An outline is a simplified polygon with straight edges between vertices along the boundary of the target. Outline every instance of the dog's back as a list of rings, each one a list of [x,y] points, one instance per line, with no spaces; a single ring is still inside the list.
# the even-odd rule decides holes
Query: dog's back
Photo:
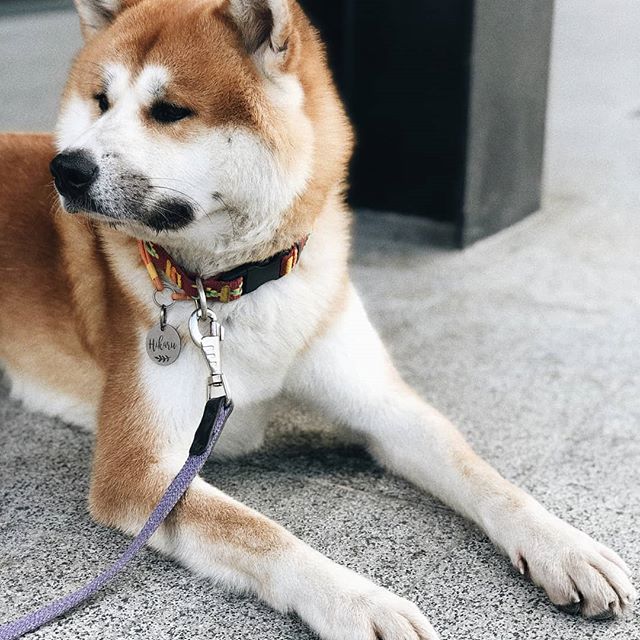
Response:
[[[28,286],[29,270],[24,269],[20,275],[15,273],[22,261],[47,259],[53,250],[51,243],[52,226],[51,207],[57,200],[48,166],[55,152],[50,134],[2,134],[0,138],[0,228],[0,245],[3,264],[3,276],[0,280],[0,290],[4,296],[10,295],[12,290]]]
[[[62,249],[65,235],[70,242],[73,234],[85,245],[94,241],[85,222],[58,215],[58,201],[49,170],[49,163],[55,152],[52,137],[47,134],[2,134],[0,138],[0,291],[3,311],[0,315],[0,365],[10,376],[14,393],[34,409],[46,409],[49,413],[73,415],[79,424],[91,421],[89,405],[95,405],[101,388],[100,373],[92,359],[74,313],[72,284],[69,279]]]

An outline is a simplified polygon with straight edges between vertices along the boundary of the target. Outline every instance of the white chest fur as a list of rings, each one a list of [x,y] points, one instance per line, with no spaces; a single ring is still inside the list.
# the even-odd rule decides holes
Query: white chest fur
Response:
[[[262,440],[265,423],[262,411],[267,403],[283,391],[283,384],[298,355],[305,349],[331,312],[331,305],[338,287],[344,278],[344,263],[328,253],[334,250],[324,244],[319,232],[310,239],[300,262],[291,274],[279,280],[268,283],[249,295],[229,304],[214,303],[211,307],[226,330],[222,347],[222,368],[228,381],[236,409],[217,448],[218,453],[231,455],[245,452],[256,447]],[[146,331],[141,331],[138,338],[138,358],[140,374],[148,405],[155,413],[154,419],[175,451],[181,452],[188,447],[199,420],[206,397],[207,364],[203,354],[189,336],[188,321],[195,308],[192,302],[177,302],[168,310],[167,321],[178,330],[182,341],[182,351],[177,361],[169,366],[159,366],[149,359],[146,352]],[[154,313],[159,316],[159,311],[149,302]]]

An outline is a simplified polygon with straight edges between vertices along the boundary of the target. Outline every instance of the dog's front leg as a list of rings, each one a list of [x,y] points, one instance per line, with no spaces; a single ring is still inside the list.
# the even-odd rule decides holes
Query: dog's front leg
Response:
[[[231,589],[254,593],[279,611],[294,611],[324,640],[437,640],[438,636],[416,607],[316,552],[276,523],[229,497],[198,477],[151,541],[152,546],[202,575],[209,576]],[[108,382],[100,417],[91,487],[90,504],[92,515],[98,521],[131,534],[137,534],[186,458],[195,425],[166,424],[167,416],[158,416],[134,386],[115,380]],[[234,429],[233,420],[242,420],[244,411],[236,409],[227,428]]]
[[[622,613],[636,597],[625,563],[612,551],[548,512],[529,495],[502,478],[492,467],[477,456],[449,421],[422,400],[404,384],[393,367],[356,294],[352,290],[346,309],[328,330],[310,348],[289,381],[289,388],[316,404],[329,416],[361,434],[375,457],[386,467],[433,494],[480,526],[522,573],[529,573],[534,582],[542,586],[555,604],[573,613],[581,612],[588,617],[607,617]]]

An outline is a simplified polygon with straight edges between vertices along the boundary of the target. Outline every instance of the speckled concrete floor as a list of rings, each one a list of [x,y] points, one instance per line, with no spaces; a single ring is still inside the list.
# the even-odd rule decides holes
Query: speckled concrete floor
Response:
[[[460,253],[428,245],[430,230],[422,222],[364,213],[358,219],[354,273],[368,308],[406,378],[458,424],[479,452],[557,513],[619,551],[636,572],[640,566],[640,244],[637,137],[640,102],[634,73],[640,66],[640,8],[634,0],[558,0],[549,128],[547,194],[545,210],[514,228]],[[473,526],[401,481],[382,472],[358,450],[339,445],[323,432],[322,420],[288,406],[276,416],[271,444],[260,454],[238,462],[209,464],[205,476],[224,490],[279,521],[320,550],[416,602],[427,612],[445,640],[584,640],[640,640],[638,613],[622,621],[595,624],[559,614],[536,588],[521,579]],[[124,538],[89,522],[85,502],[92,437],[57,421],[26,413],[0,385],[0,621],[83,584],[119,552]],[[250,598],[228,594],[147,551],[123,577],[83,609],[34,635],[42,639],[115,638],[268,638],[305,640],[312,638],[297,619],[277,614]],[[42,37],[72,22],[59,14],[38,31]],[[390,315],[385,300],[387,290],[403,291]],[[0,111],[0,127],[15,122],[4,106]],[[296,432],[301,423],[317,429],[318,434]],[[47,118],[35,114],[31,121],[41,127]]]

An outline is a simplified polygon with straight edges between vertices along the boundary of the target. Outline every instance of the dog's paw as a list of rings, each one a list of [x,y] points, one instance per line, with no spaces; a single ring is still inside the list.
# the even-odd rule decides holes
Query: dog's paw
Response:
[[[384,589],[372,585],[372,589],[363,592],[346,595],[336,611],[331,635],[326,636],[334,640],[438,640],[439,637],[429,622],[416,605]]]
[[[417,606],[345,568],[332,563],[330,567],[324,566],[298,591],[302,597],[294,608],[303,620],[324,640],[439,640],[439,636]]]
[[[551,515],[530,528],[513,557],[514,565],[523,573],[528,573],[533,581],[544,589],[552,602],[564,612],[583,615],[594,620],[602,620],[619,616],[630,609],[637,596],[636,591],[631,582],[629,569],[617,554],[587,535]]]

